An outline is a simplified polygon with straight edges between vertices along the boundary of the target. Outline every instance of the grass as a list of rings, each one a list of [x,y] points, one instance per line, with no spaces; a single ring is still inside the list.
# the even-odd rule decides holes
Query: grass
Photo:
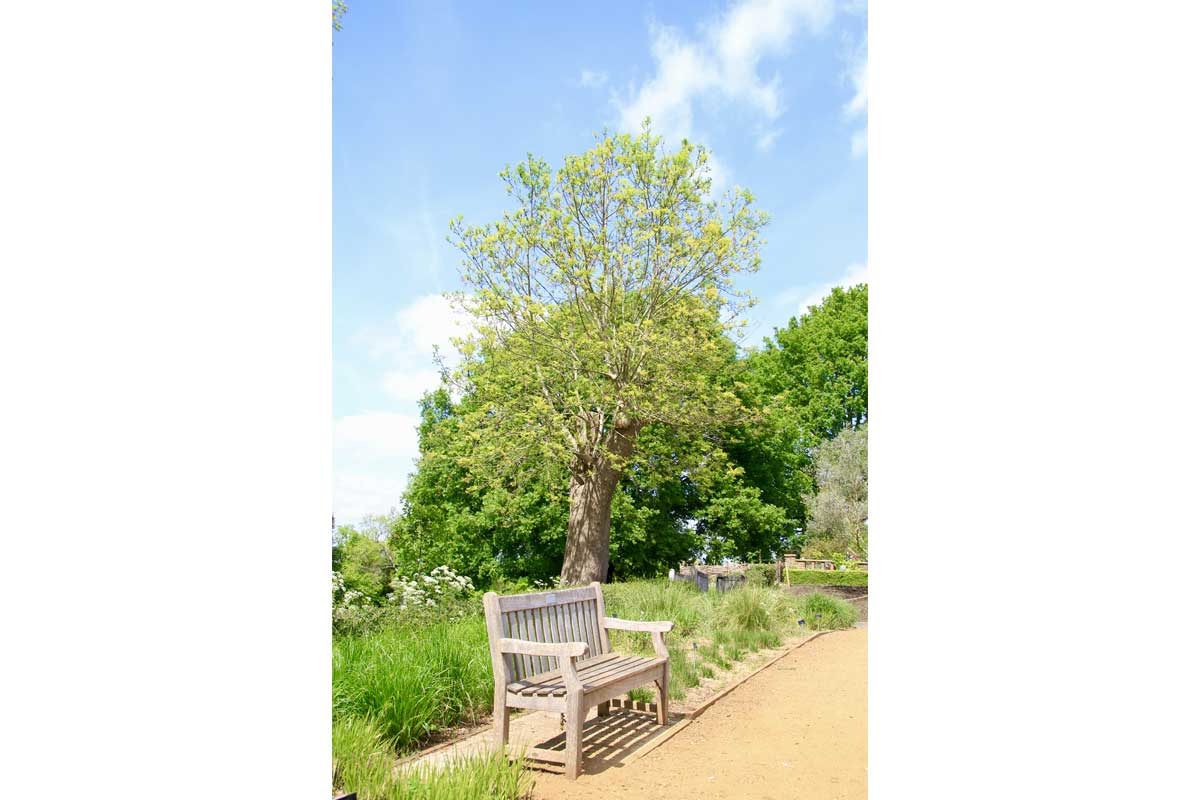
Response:
[[[606,614],[633,620],[673,620],[677,625],[666,638],[671,666],[670,698],[683,700],[688,689],[698,686],[703,678],[713,677],[718,670],[727,670],[747,656],[762,649],[779,646],[786,637],[801,632],[796,622],[802,615],[803,600],[776,589],[763,586],[746,586],[724,593],[703,593],[685,581],[642,580],[604,586]],[[638,633],[616,631],[609,633],[613,650],[635,654],[649,655],[653,653],[650,636]],[[639,690],[631,695],[634,700],[652,700],[651,692]]]
[[[477,718],[491,709],[493,688],[486,630],[481,615],[454,621],[435,622],[426,626],[393,626],[364,636],[336,637],[333,649],[333,705],[335,717],[369,717],[387,743],[399,754],[414,750],[434,732]]]
[[[532,788],[520,766],[498,758],[465,761],[446,771],[393,776],[391,769],[397,756],[415,751],[440,732],[464,723],[476,722],[491,710],[493,682],[481,602],[478,612],[464,618],[395,622],[367,634],[335,636],[333,646],[333,717],[334,786],[345,792],[357,792],[361,800],[458,797],[520,798]],[[746,586],[724,593],[701,593],[690,582],[662,580],[634,581],[604,586],[607,615],[635,620],[672,620],[676,627],[666,638],[671,667],[670,698],[682,701],[687,690],[759,650],[779,646],[786,637],[801,633],[796,620],[804,617],[808,631],[853,626],[858,614],[849,603],[819,594],[798,597],[767,586]],[[613,649],[628,654],[653,655],[652,637],[645,633],[614,631],[610,634]],[[651,690],[634,691],[634,700],[653,701]]]
[[[603,585],[606,613],[610,616],[633,620],[671,620],[676,624],[669,637],[691,637],[703,631],[717,604],[715,594],[705,594],[698,591],[693,584],[683,581],[653,580],[639,580]],[[642,638],[649,642],[649,637],[643,634]]]
[[[360,800],[518,800],[530,796],[534,782],[532,774],[525,770],[520,760],[511,762],[497,752],[486,755],[456,760],[439,769],[427,766],[399,774],[393,772],[395,755],[382,728],[370,717],[346,717],[335,721],[333,728],[333,784],[339,791],[356,793]]]
[[[806,625],[810,630],[832,630],[853,627],[857,621],[858,615],[857,609],[850,602],[818,593],[803,596],[801,612]]]
[[[792,584],[818,585],[855,586],[868,587],[868,573],[860,570],[833,571],[823,570],[788,570],[788,578]]]

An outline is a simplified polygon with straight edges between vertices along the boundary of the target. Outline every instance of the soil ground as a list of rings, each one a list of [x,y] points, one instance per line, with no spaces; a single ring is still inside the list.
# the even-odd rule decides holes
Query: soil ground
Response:
[[[601,759],[588,763],[579,779],[571,783],[560,775],[538,772],[534,797],[544,800],[699,797],[828,800],[858,800],[867,796],[867,730],[866,721],[867,629],[861,628],[830,633],[804,645],[742,684],[656,749],[635,760],[615,763]]]

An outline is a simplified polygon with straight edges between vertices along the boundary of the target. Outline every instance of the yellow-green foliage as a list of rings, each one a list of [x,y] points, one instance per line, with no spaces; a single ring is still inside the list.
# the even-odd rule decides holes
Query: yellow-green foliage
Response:
[[[712,379],[731,359],[731,342],[724,336],[749,298],[733,284],[737,274],[756,271],[760,260],[758,231],[767,223],[748,190],[738,189],[713,199],[706,150],[686,142],[670,153],[647,128],[637,135],[600,136],[591,150],[567,157],[557,170],[535,156],[500,173],[515,207],[494,222],[475,225],[452,221],[451,240],[463,254],[461,274],[469,293],[457,299],[474,324],[471,336],[457,344],[464,357],[453,379],[470,390],[474,403],[462,416],[471,440],[456,456],[501,487],[517,469],[544,476],[546,465],[592,464],[598,457],[621,472],[626,466],[619,450],[651,418],[680,429],[743,418],[742,402],[730,388]],[[581,425],[579,408],[594,409],[595,418]]]

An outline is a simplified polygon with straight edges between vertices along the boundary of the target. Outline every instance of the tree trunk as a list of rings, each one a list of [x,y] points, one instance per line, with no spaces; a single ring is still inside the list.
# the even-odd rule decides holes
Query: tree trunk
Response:
[[[583,585],[594,581],[605,582],[608,574],[610,543],[612,502],[620,476],[609,459],[603,458],[588,467],[573,468],[570,482],[569,497],[569,515],[566,546],[560,577],[565,585]],[[622,459],[629,458],[639,425],[631,425],[615,430],[607,450]]]
[[[566,547],[561,574],[561,578],[566,585],[581,585],[596,581],[605,582],[608,569],[610,543],[612,499],[616,489],[617,475],[606,463],[583,474],[572,474],[570,486],[570,506]]]

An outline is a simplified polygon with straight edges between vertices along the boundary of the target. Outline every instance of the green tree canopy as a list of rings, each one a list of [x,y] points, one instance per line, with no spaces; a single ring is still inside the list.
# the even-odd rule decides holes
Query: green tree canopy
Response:
[[[865,558],[868,553],[867,520],[868,481],[867,464],[867,426],[863,425],[856,430],[846,429],[817,448],[814,456],[816,480],[818,491],[812,506],[806,538],[805,553],[814,557],[828,557],[832,555],[852,553]]]
[[[476,226],[452,223],[452,238],[464,255],[462,275],[471,292],[456,297],[474,321],[474,333],[458,343],[464,359],[455,374],[457,385],[473,402],[462,410],[469,447],[458,462],[500,486],[515,475],[552,481],[567,475],[568,520],[561,577],[570,584],[608,578],[613,500],[619,481],[628,474],[639,435],[649,424],[696,432],[747,413],[732,389],[712,379],[729,359],[728,341],[722,334],[733,325],[747,298],[733,287],[735,275],[758,268],[758,233],[766,216],[753,212],[750,192],[730,192],[721,203],[711,199],[706,152],[685,142],[677,152],[666,152],[646,128],[639,136],[606,136],[585,154],[568,157],[557,171],[535,157],[500,174],[517,207],[497,222]]]
[[[389,520],[381,517],[369,517],[357,526],[340,525],[335,536],[333,548],[333,569],[341,572],[346,588],[360,591],[373,600],[379,601],[385,594],[394,569],[394,558],[385,542],[390,524]]]
[[[793,318],[785,328],[776,331],[773,339],[766,340],[764,350],[757,354],[756,363],[765,393],[778,397],[796,411],[798,423],[812,444],[834,437],[845,427],[855,428],[867,422],[868,400],[867,394],[868,286],[862,284],[849,289],[835,288],[819,305],[813,306],[798,320]]]

